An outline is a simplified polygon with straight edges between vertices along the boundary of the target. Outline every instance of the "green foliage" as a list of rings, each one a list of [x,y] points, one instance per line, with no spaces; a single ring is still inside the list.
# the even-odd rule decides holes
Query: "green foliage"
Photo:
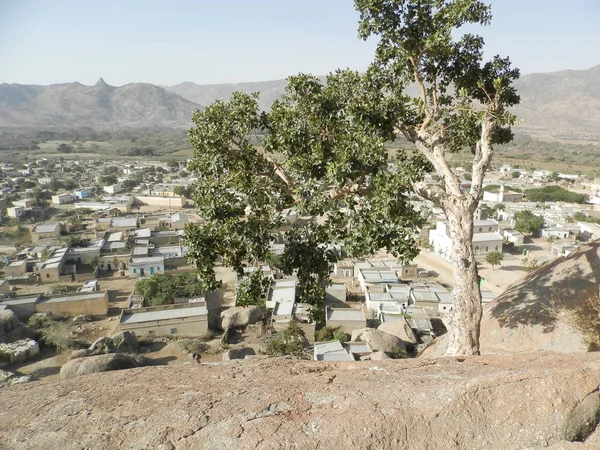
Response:
[[[264,305],[266,300],[266,294],[269,283],[269,279],[263,276],[262,271],[258,270],[243,278],[238,287],[236,295],[236,306]]]
[[[582,204],[588,202],[588,196],[584,194],[579,194],[565,189],[559,186],[547,186],[541,188],[525,190],[525,194],[528,200],[534,202],[564,202]]]
[[[511,174],[511,178],[515,179],[520,177],[520,172],[518,171],[513,171]]]
[[[135,294],[141,297],[145,301],[143,302],[148,302],[156,296],[158,292],[158,282],[154,279],[149,278],[145,278],[136,281],[134,289]]]
[[[530,210],[518,211],[514,216],[515,224],[514,229],[524,234],[536,235],[539,234],[543,227],[544,221],[543,217],[534,215]]]
[[[76,343],[71,335],[71,331],[66,322],[53,322],[49,325],[41,330],[41,341],[46,345],[56,347],[57,353],[63,350],[73,347]]]
[[[85,239],[78,235],[71,235],[63,239],[63,241],[67,247],[85,247],[89,244],[90,240],[89,239]]]
[[[122,182],[122,186],[124,190],[128,192],[132,190],[132,189],[140,184],[139,181],[138,181],[134,179],[127,179]]]
[[[382,94],[369,85],[374,82],[350,71],[339,71],[329,76],[325,86],[315,77],[304,75],[289,78],[285,97],[274,103],[269,113],[260,113],[256,96],[235,92],[229,102],[219,101],[194,115],[195,126],[190,132],[190,139],[195,149],[195,157],[189,168],[202,176],[192,195],[201,215],[208,222],[202,227],[196,224],[187,225],[185,239],[205,287],[214,289],[219,283],[214,276],[213,263],[221,256],[224,265],[240,272],[245,265],[265,261],[269,256],[269,250],[284,224],[280,212],[292,206],[308,220],[298,221],[284,233],[285,250],[280,260],[284,274],[298,273],[300,301],[316,305],[323,300],[323,283],[328,278],[331,264],[340,257],[328,244],[339,241],[350,255],[370,254],[384,247],[399,258],[412,259],[417,253],[412,231],[423,221],[409,204],[408,191],[411,183],[420,179],[426,162],[407,152],[399,152],[394,170],[388,170],[388,152],[384,145],[386,139],[392,138],[392,125],[389,120],[390,107]],[[254,146],[253,135],[256,130],[264,135],[264,152]],[[379,126],[387,121],[388,125],[383,131]]]
[[[192,193],[193,195],[194,188],[192,185],[188,186],[179,185],[174,187],[173,192],[177,195],[187,198],[192,198]]]
[[[109,175],[103,175],[99,177],[98,178],[98,183],[102,186],[108,186],[112,185],[117,184],[118,180],[117,176],[113,174]]]
[[[486,254],[486,262],[491,265],[493,269],[498,265],[504,260],[504,256],[502,252],[498,251],[493,251]]]
[[[151,277],[138,280],[135,285],[134,292],[142,297],[145,303],[150,306],[155,306],[173,303],[174,298],[192,298],[200,296],[204,294],[201,284],[194,273],[185,272],[176,275],[168,274],[155,274]]]
[[[274,356],[281,356],[290,355],[300,357],[298,356],[303,356],[304,352],[305,334],[296,322],[291,321],[288,327],[282,332],[280,337],[272,338],[265,344],[265,353]]]
[[[341,342],[342,344],[350,340],[350,336],[338,327],[324,327],[315,332],[315,337],[316,341],[322,342],[326,341],[337,340]]]

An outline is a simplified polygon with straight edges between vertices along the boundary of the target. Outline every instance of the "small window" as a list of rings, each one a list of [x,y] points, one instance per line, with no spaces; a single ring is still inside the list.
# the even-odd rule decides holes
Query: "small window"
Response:
[[[488,252],[489,251],[489,247],[487,245],[485,251]]]
[[[476,246],[475,249],[475,251],[479,251],[479,246]]]
[[[48,274],[46,274],[46,278],[49,278],[51,276]]]
[[[175,334],[177,333],[177,329],[175,328],[171,328],[170,331],[171,334]]]
[[[160,271],[160,267],[157,266],[156,269],[158,271]]]
[[[498,246],[497,247],[496,245],[495,250],[498,251]]]
[[[134,274],[138,272],[136,271],[137,269],[134,268],[133,271]]]
[[[489,231],[491,232],[492,231],[492,227],[489,227]]]
[[[148,334],[150,335],[154,334],[154,330],[148,330]]]
[[[480,226],[479,231],[480,232],[482,232],[482,228]]]

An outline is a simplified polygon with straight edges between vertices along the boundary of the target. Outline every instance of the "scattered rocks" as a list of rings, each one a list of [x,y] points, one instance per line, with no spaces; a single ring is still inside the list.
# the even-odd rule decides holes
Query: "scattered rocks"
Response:
[[[131,355],[116,353],[114,354],[104,354],[93,356],[72,359],[63,365],[60,371],[60,375],[61,379],[69,379],[80,376],[95,373],[134,368],[141,366]]]
[[[89,350],[95,351],[94,355],[114,353],[116,349],[115,345],[112,339],[108,337],[101,337],[94,342],[89,348]]]
[[[221,313],[222,324],[221,327],[224,331],[230,328],[234,329],[247,327],[245,326],[256,323],[263,318],[263,313],[260,307],[256,306],[247,306],[245,307],[234,307],[226,310]]]
[[[23,325],[15,313],[10,310],[2,310],[0,313],[0,343],[11,343],[19,340],[35,338],[36,333],[27,326]]]
[[[75,323],[79,324],[80,323],[90,322],[92,320],[90,315],[80,315],[75,317],[74,317],[72,321]]]
[[[30,359],[39,354],[39,346],[38,342],[32,339],[24,339],[9,343],[0,343],[0,355],[4,358],[6,363],[14,363],[23,362]]]
[[[254,349],[249,347],[240,347],[242,348],[230,349],[224,352],[222,356],[223,361],[226,361],[238,359],[244,359],[248,356],[255,355]]]
[[[30,375],[20,375],[18,376],[14,373],[0,369],[0,388],[5,387],[12,386],[18,384],[24,383],[30,381],[31,377]]]

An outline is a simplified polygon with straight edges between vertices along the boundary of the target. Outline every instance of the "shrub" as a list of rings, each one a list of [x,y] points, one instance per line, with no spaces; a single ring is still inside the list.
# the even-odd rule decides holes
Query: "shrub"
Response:
[[[315,334],[315,339],[321,342],[326,341],[337,340],[341,342],[342,344],[350,340],[350,336],[338,327],[327,327],[327,326],[318,330]]]
[[[298,325],[297,323],[292,321],[286,329],[282,332],[280,337],[270,339],[265,346],[265,353],[274,356],[283,356],[287,355],[298,356],[303,356],[304,352],[305,333]]]

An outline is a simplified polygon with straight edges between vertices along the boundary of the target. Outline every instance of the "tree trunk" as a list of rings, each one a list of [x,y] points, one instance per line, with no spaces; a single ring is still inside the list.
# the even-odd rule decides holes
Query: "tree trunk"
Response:
[[[461,355],[479,355],[480,322],[482,315],[481,294],[479,284],[478,271],[472,242],[474,210],[463,200],[456,200],[444,208],[446,216],[449,222],[449,233],[452,240],[452,258],[454,287],[453,294],[454,301],[453,310],[449,316],[449,343],[446,354],[454,356]]]

